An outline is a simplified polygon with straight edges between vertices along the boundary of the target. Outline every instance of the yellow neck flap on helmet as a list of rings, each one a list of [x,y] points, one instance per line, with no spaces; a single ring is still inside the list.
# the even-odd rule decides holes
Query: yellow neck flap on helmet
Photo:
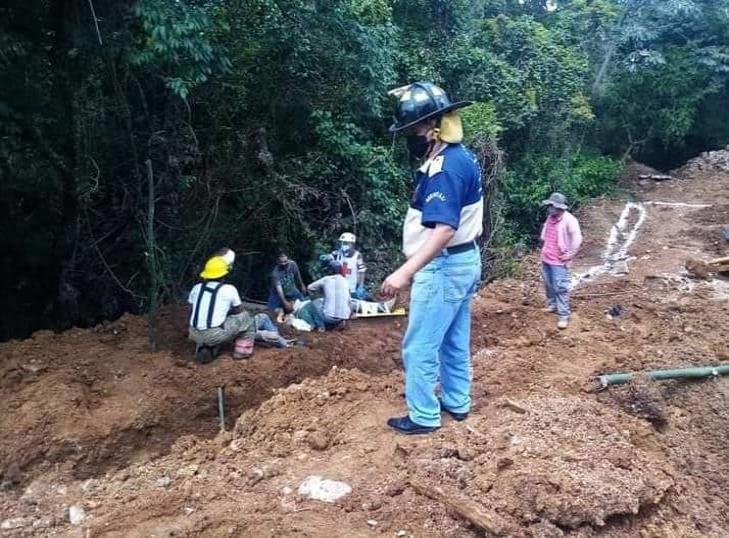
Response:
[[[443,142],[456,144],[463,142],[463,130],[461,118],[458,111],[452,111],[444,115],[440,118],[438,126],[434,130],[436,139]]]

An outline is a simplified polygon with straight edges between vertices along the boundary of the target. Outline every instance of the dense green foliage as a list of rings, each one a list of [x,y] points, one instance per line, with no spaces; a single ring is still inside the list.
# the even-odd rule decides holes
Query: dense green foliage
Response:
[[[409,164],[403,148],[385,133],[392,107],[387,90],[416,79],[433,80],[453,96],[477,102],[463,113],[468,143],[479,153],[488,174],[488,236],[492,250],[533,238],[541,217],[538,202],[556,188],[576,202],[609,192],[626,157],[668,167],[702,150],[729,143],[729,0],[222,0],[217,2],[152,0],[8,1],[0,8],[0,220],[3,254],[0,275],[9,284],[0,318],[0,339],[25,335],[37,328],[86,324],[149,307],[151,296],[162,301],[182,300],[204,256],[225,244],[240,253],[233,279],[248,296],[264,296],[267,270],[278,247],[286,249],[305,266],[343,231],[357,232],[375,283],[397,262],[400,227],[410,188]]]

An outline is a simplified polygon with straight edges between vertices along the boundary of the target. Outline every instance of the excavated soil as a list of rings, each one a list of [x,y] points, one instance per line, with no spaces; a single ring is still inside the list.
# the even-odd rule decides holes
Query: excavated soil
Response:
[[[404,319],[357,320],[344,332],[305,335],[306,345],[286,350],[260,349],[250,361],[235,362],[227,355],[204,367],[190,363],[184,309],[170,308],[162,315],[159,352],[148,352],[146,321],[132,315],[90,330],[35,334],[29,340],[0,344],[0,395],[4,403],[0,421],[0,531],[10,536],[422,536],[725,537],[729,529],[729,379],[654,382],[640,375],[629,384],[596,391],[597,374],[729,362],[729,287],[723,280],[693,280],[683,272],[686,258],[705,260],[729,253],[718,230],[728,223],[729,174],[687,166],[672,180],[640,185],[626,175],[636,201],[707,204],[712,207],[646,205],[647,217],[628,254],[626,275],[603,274],[573,290],[574,319],[566,332],[557,330],[554,317],[542,311],[537,257],[527,257],[522,280],[496,281],[481,291],[473,304],[473,411],[464,423],[444,418],[443,427],[429,437],[398,437],[384,425],[387,418],[404,410],[399,349]],[[622,211],[624,200],[599,200],[580,214],[587,240],[575,271],[601,264],[608,233]],[[296,490],[311,475],[348,483],[352,493],[332,503],[309,500]],[[224,434],[218,431],[216,387],[225,386],[227,422]]]

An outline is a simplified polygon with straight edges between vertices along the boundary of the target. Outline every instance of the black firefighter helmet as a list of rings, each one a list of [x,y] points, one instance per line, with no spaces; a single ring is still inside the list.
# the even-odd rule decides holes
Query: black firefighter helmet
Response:
[[[395,113],[395,121],[388,130],[392,133],[398,133],[409,128],[422,121],[441,116],[451,111],[471,105],[472,101],[460,101],[452,103],[443,89],[429,82],[417,82],[391,91],[390,94],[400,98]]]

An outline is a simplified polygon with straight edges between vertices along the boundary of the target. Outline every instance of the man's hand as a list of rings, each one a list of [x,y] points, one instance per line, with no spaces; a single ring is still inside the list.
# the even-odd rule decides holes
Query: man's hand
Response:
[[[413,275],[407,271],[404,267],[401,267],[386,278],[380,289],[380,294],[386,298],[392,298],[400,291],[409,286],[412,279]]]
[[[413,279],[413,275],[420,270],[441,253],[451,239],[455,236],[456,230],[447,224],[438,223],[433,230],[429,231],[425,244],[402,266],[386,278],[381,287],[380,294],[386,298],[392,298],[401,290],[407,287]]]
[[[568,253],[564,253],[566,254],[561,254],[559,257],[560,261],[567,263],[568,262],[572,260],[572,255]]]
[[[283,301],[284,310],[287,314],[292,312],[293,311],[293,307],[292,303],[287,301]]]

